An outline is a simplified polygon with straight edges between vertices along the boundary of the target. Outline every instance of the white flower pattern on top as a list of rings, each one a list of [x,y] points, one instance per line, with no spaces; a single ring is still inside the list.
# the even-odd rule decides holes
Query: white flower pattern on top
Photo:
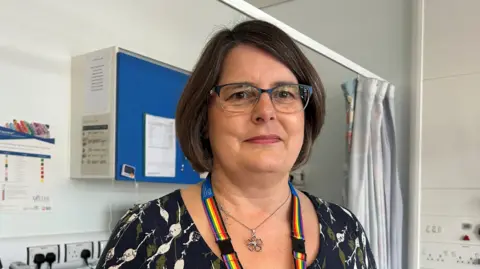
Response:
[[[128,210],[118,223],[97,265],[97,269],[182,269],[186,268],[225,269],[223,261],[212,252],[198,231],[190,215],[186,209],[179,190]],[[306,192],[304,192],[310,199],[316,209],[320,230],[320,250],[315,260],[307,269],[377,269],[365,232],[356,218],[349,210],[315,197]]]

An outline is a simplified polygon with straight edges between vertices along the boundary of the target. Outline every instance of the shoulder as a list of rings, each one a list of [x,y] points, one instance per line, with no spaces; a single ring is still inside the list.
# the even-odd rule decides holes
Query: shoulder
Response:
[[[180,223],[180,219],[185,212],[185,208],[182,202],[181,197],[180,190],[176,190],[163,196],[145,203],[135,205],[131,208],[122,216],[113,230],[109,240],[105,248],[106,250],[101,256],[97,268],[115,268],[127,263],[130,268],[142,268],[150,265],[159,254],[167,254],[159,252],[160,242],[156,242],[155,238],[162,237],[166,240],[179,236],[181,230]]]
[[[308,198],[313,205],[318,216],[320,216],[319,223],[326,222],[333,224],[335,223],[348,224],[346,223],[355,225],[360,224],[358,220],[354,214],[348,209],[342,206],[322,199],[307,192],[303,191],[302,193]]]
[[[320,265],[324,263],[333,267],[338,266],[344,266],[344,268],[359,268],[376,269],[376,264],[370,246],[369,241],[361,223],[354,214],[347,208],[337,204],[329,202],[306,192],[303,192],[311,201],[316,212],[319,223],[322,243],[321,258],[324,261],[319,261]],[[330,260],[326,257],[333,257]],[[356,267],[351,267],[354,263]]]
[[[311,201],[315,209],[322,232],[325,232],[325,236],[329,237],[333,241],[343,240],[341,235],[349,235],[349,239],[364,241],[366,244],[366,235],[361,223],[354,214],[354,213],[345,207],[322,199],[306,192],[303,192]]]
[[[184,208],[180,192],[180,190],[175,190],[165,195],[141,204],[137,204],[131,208],[122,216],[117,225],[118,226],[123,226],[132,223],[136,223],[146,227],[156,227],[161,226],[164,224],[172,223],[177,221],[177,213],[182,213],[180,209]]]

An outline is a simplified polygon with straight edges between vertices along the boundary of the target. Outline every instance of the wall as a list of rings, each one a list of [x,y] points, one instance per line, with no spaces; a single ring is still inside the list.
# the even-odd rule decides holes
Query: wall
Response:
[[[411,58],[411,1],[382,1],[378,0],[357,2],[347,0],[333,1],[296,0],[265,9],[269,14],[279,19],[321,43],[391,82],[396,86],[396,101],[397,125],[400,160],[400,176],[402,180],[404,193],[407,193],[408,157],[408,139],[409,127],[408,123],[409,111],[409,85]],[[327,92],[327,117],[325,127],[316,145],[308,170],[307,184],[310,191],[332,202],[342,203],[341,195],[343,172],[345,133],[345,103],[340,84],[356,75],[323,57],[305,49],[308,56],[313,62],[324,82]]]
[[[412,1],[384,1],[380,0],[358,1],[339,0],[335,1],[296,0],[266,9],[265,11],[328,47],[393,83],[397,87],[395,96],[397,143],[399,158],[399,174],[404,200],[404,259],[406,264],[407,255],[408,196],[410,129],[410,83],[412,51],[411,47],[412,35]],[[321,75],[327,91],[327,116],[325,126],[316,144],[312,158],[307,168],[307,190],[327,200],[342,204],[342,190],[344,186],[343,164],[345,157],[345,103],[340,84],[346,80],[356,76],[342,67],[308,50],[307,54]]]
[[[423,268],[478,268],[480,253],[480,186],[478,164],[480,157],[480,110],[478,106],[480,95],[478,84],[480,77],[480,34],[480,18],[478,14],[480,2],[473,0],[452,1],[444,0],[425,0],[424,17],[424,66],[422,114],[421,173],[421,244],[420,263]],[[468,235],[472,241],[462,241],[463,235]],[[471,224],[471,229],[464,229],[463,224]]]
[[[187,70],[191,70],[208,37],[222,25],[229,25],[243,17],[217,1],[168,1],[146,0],[140,5],[131,1],[53,1],[29,2],[3,1],[0,11],[0,95],[0,120],[2,124],[15,118],[48,123],[57,142],[53,152],[52,169],[45,183],[55,184],[56,193],[52,194],[53,211],[48,215],[32,215],[28,222],[14,223],[15,219],[24,219],[24,214],[0,214],[0,237],[6,237],[5,231],[13,231],[24,238],[0,238],[0,255],[5,265],[14,260],[26,260],[26,246],[106,239],[112,227],[121,214],[135,202],[158,197],[182,186],[162,184],[140,184],[138,188],[132,185],[109,182],[71,181],[68,177],[69,152],[68,148],[70,93],[70,57],[90,51],[115,45],[134,51]],[[33,235],[28,227],[50,230],[57,217],[69,219],[70,227],[60,227],[63,231],[58,234]],[[91,228],[82,230],[82,223]],[[202,10],[202,16],[198,16],[198,10]],[[56,196],[66,198],[54,200]],[[100,224],[92,227],[91,222]]]
[[[100,2],[91,0],[79,2],[71,1],[45,1],[31,4],[27,9],[24,5],[12,1],[5,3],[0,11],[0,68],[3,74],[0,83],[0,96],[10,95],[13,88],[16,92],[9,103],[14,104],[22,100],[30,110],[14,106],[0,106],[0,122],[18,118],[50,122],[58,141],[55,150],[57,165],[64,168],[56,172],[62,184],[72,184],[67,178],[67,159],[69,64],[70,56],[92,50],[113,45],[121,46],[185,69],[190,70],[214,25],[229,23],[238,19],[239,15],[213,0],[193,1],[147,1],[140,6],[123,2],[104,1]],[[370,1],[366,2],[295,0],[278,6],[267,8],[268,12],[327,46],[394,83],[397,87],[396,104],[400,154],[400,176],[403,183],[407,182],[408,125],[406,121],[409,110],[408,104],[410,52],[410,1]],[[320,138],[317,143],[307,171],[308,190],[330,201],[341,203],[341,190],[343,186],[344,138],[345,125],[344,98],[339,84],[356,76],[341,67],[306,50],[308,56],[322,76],[328,93],[327,122]],[[159,196],[178,187],[170,185],[151,185],[143,184],[137,189],[130,185],[76,182],[71,188],[76,188],[79,200],[84,195],[114,198],[114,212],[122,212],[132,202]],[[100,240],[108,235],[109,217],[109,205],[106,203],[93,210],[95,214],[102,214],[105,231],[93,231],[89,233],[9,239],[1,239],[0,253],[8,253],[8,259],[24,259],[24,246],[82,240]],[[206,10],[199,20],[197,13],[200,7]],[[179,9],[182,3],[188,3],[188,8]],[[83,208],[82,213],[87,215],[93,213]],[[403,190],[406,197],[408,187],[404,184]],[[56,106],[56,111],[43,108]]]

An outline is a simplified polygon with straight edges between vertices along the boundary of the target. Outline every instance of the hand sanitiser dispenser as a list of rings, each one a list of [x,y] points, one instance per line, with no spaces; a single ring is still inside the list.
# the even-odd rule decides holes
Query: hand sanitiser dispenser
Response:
[[[117,47],[112,47],[72,57],[71,78],[71,153],[71,179],[111,179],[116,180],[179,183],[186,184],[199,182],[201,179],[199,174],[193,170],[183,154],[175,135],[175,116],[176,106],[190,74],[186,71],[136,53]]]

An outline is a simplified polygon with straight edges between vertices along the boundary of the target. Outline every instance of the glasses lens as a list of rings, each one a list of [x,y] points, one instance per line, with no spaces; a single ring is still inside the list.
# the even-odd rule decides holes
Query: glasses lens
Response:
[[[272,93],[272,99],[274,103],[277,110],[283,112],[288,113],[297,112],[305,108],[310,96],[310,92],[308,87],[303,85],[283,85],[276,88]]]
[[[219,96],[223,110],[234,112],[242,112],[252,108],[257,102],[260,96],[259,90],[251,85],[238,83],[240,84],[231,84],[222,86],[219,92]],[[309,86],[303,85],[294,84],[290,85],[282,85],[275,88],[271,93],[271,99],[277,111],[287,113],[297,112],[303,110],[306,106],[310,98],[311,92]]]
[[[249,85],[241,84],[233,84],[227,85],[221,88],[219,96],[222,102],[222,105],[225,110],[232,111],[242,111],[250,107],[255,104],[258,97],[259,93],[255,88]]]

